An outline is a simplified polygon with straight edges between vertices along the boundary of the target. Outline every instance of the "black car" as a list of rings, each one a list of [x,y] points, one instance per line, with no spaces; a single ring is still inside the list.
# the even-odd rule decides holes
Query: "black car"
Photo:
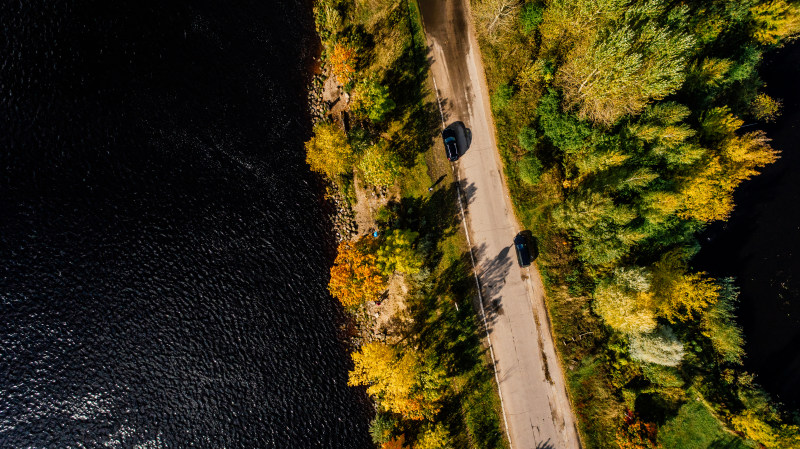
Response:
[[[517,256],[520,267],[528,267],[532,261],[532,257],[529,242],[527,237],[524,233],[520,232],[514,239],[513,241]]]
[[[447,128],[442,133],[447,159],[450,161],[456,161],[459,156],[459,151],[455,132],[453,129]]]

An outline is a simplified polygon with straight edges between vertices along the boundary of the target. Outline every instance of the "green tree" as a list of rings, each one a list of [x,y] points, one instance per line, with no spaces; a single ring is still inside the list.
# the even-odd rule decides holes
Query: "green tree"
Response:
[[[498,111],[506,108],[510,102],[513,96],[514,92],[513,87],[508,84],[501,84],[497,89],[491,97],[491,103],[493,110]]]
[[[546,137],[559,149],[568,153],[584,149],[589,145],[593,145],[597,133],[587,124],[577,119],[573,114],[561,112],[559,104],[561,100],[557,90],[550,89],[540,100],[537,110],[540,125]]]
[[[358,117],[367,117],[371,122],[379,123],[383,121],[387,114],[391,112],[396,106],[395,102],[390,98],[390,93],[389,89],[371,78],[361,80],[357,85],[353,93],[351,103],[351,109]]]
[[[520,19],[522,31],[526,34],[529,34],[536,30],[543,20],[544,5],[536,1],[529,2],[524,5],[520,13]]]
[[[371,437],[374,443],[381,444],[388,442],[392,437],[392,435],[397,428],[398,424],[397,420],[389,413],[382,413],[378,412],[372,421],[369,429]]]
[[[636,212],[626,205],[617,205],[609,196],[594,192],[581,192],[581,196],[575,196],[569,199],[554,212],[554,218],[557,225],[563,229],[569,230],[580,240],[576,247],[580,258],[591,265],[602,265],[611,264],[626,255],[632,245],[645,236],[634,228],[627,226],[637,217]]]
[[[518,134],[518,141],[521,147],[527,152],[533,152],[538,144],[539,140],[538,134],[535,128],[530,126],[525,126]]]
[[[694,42],[691,36],[681,31],[679,26],[685,19],[688,10],[684,7],[667,11],[666,4],[649,2],[640,6],[629,6],[621,20],[609,24],[592,39],[575,46],[567,56],[556,77],[558,85],[563,89],[566,105],[577,108],[579,116],[606,125],[611,124],[625,114],[637,114],[652,100],[661,99],[677,90],[685,80],[686,56]]]
[[[404,230],[394,229],[385,238],[377,252],[377,265],[383,274],[388,276],[395,272],[398,272],[409,275],[418,273],[422,267],[422,261],[413,245],[419,234],[410,230]]]
[[[395,153],[389,150],[385,142],[382,141],[377,144],[368,147],[362,155],[358,165],[367,183],[377,187],[387,187],[393,185],[400,174],[401,168],[401,164],[399,156]]]
[[[331,179],[335,179],[340,175],[350,172],[354,163],[355,157],[344,133],[335,123],[321,122],[314,127],[314,134],[310,140],[305,143],[306,155],[306,160],[312,171],[324,174]]]

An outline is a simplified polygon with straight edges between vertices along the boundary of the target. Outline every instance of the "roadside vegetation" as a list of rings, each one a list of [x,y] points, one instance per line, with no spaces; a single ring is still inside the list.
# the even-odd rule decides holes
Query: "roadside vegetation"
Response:
[[[349,384],[362,389],[374,400],[376,413],[370,428],[372,439],[381,449],[507,448],[493,374],[482,342],[483,330],[471,302],[475,292],[467,248],[458,213],[455,186],[439,137],[440,119],[427,70],[427,50],[416,3],[403,0],[319,0],[315,6],[316,25],[322,42],[323,71],[332,78],[325,85],[338,92],[336,100],[329,100],[330,113],[315,124],[313,137],[306,143],[307,161],[313,171],[323,174],[362,219],[357,234],[343,234],[331,272],[329,290],[356,322]]]
[[[733,208],[734,189],[779,156],[764,133],[751,126],[774,118],[780,111],[780,100],[767,97],[757,71],[763,53],[795,37],[800,30],[799,3],[782,0],[646,1],[590,0],[472,0],[473,16],[482,51],[505,173],[518,217],[536,235],[555,335],[586,448],[677,448],[800,447],[798,421],[771,401],[742,367],[743,335],[735,320],[737,293],[734,279],[715,279],[692,269],[692,257],[698,250],[697,234],[710,222],[726,219]]]

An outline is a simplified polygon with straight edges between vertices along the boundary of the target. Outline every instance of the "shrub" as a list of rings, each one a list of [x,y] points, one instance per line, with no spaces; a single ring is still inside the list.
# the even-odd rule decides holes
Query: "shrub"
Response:
[[[782,101],[771,98],[767,95],[762,93],[757,96],[751,103],[751,111],[756,118],[760,120],[764,120],[766,122],[771,122],[775,120],[780,113],[780,109],[782,105]]]
[[[517,136],[520,146],[528,152],[533,152],[538,144],[539,140],[538,134],[535,128],[528,126],[524,126]]]
[[[514,92],[513,87],[507,84],[503,84],[498,87],[496,92],[492,95],[491,100],[492,105],[494,110],[500,110],[505,109],[508,105],[512,97]]]
[[[528,154],[521,159],[518,164],[519,176],[524,182],[530,185],[534,185],[539,182],[543,169],[541,161],[536,157],[530,154]]]

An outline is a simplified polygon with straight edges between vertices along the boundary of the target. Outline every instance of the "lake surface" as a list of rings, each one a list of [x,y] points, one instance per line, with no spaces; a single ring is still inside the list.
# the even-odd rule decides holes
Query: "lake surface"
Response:
[[[779,400],[794,408],[800,407],[800,324],[800,88],[800,41],[778,51],[768,54],[761,72],[769,95],[783,100],[783,115],[774,123],[763,127],[771,138],[773,147],[781,152],[781,157],[776,163],[764,169],[762,174],[743,184],[735,194],[736,207],[728,223],[712,225],[703,237],[703,248],[695,260],[695,267],[707,271],[716,276],[734,276],[741,289],[738,317],[745,334],[747,356],[744,367],[757,375],[757,381]]]
[[[362,448],[371,445],[367,430],[371,407],[362,391],[347,387],[348,358],[341,310],[325,291],[334,243],[318,189],[305,164],[302,143],[311,134],[305,91],[317,46],[310,3],[304,0],[223,2],[195,1],[182,6],[161,2],[36,1],[10,2],[0,10],[3,37],[0,41],[0,301],[0,447],[169,447]]]

